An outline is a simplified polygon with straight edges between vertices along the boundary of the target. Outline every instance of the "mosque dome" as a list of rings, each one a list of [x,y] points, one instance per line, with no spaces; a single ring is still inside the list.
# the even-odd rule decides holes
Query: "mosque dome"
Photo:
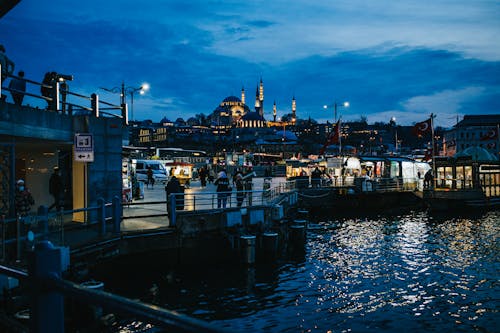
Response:
[[[229,102],[240,102],[241,104],[241,99],[235,96],[229,96],[225,98],[222,102],[222,103]]]
[[[498,158],[487,150],[481,147],[476,146],[472,146],[467,148],[462,151],[456,153],[454,157],[456,158],[463,157],[470,157],[473,159],[471,160],[480,161],[496,161],[499,159]]]

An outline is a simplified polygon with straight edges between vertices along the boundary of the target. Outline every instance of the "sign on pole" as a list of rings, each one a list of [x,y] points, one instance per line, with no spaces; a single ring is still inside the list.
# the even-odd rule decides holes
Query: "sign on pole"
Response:
[[[94,160],[93,138],[92,134],[88,133],[76,133],[74,137],[74,160],[80,162],[93,162]]]

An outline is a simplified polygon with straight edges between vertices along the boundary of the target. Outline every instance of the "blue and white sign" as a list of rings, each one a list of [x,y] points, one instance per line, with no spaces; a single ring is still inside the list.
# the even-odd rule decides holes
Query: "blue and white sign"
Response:
[[[92,134],[86,133],[77,133],[74,137],[74,160],[80,162],[94,162],[93,138]]]

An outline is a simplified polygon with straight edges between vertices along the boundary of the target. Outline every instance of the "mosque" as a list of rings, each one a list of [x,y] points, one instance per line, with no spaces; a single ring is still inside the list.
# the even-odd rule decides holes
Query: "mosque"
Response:
[[[264,117],[264,85],[261,78],[259,83],[256,89],[254,111],[246,104],[245,91],[243,87],[241,91],[241,98],[234,96],[230,96],[224,99],[212,113],[212,126],[220,128],[262,128],[271,126],[277,123],[277,112],[276,101],[273,105],[273,121],[267,121]],[[296,104],[295,97],[292,98],[292,122],[295,123],[296,117]]]

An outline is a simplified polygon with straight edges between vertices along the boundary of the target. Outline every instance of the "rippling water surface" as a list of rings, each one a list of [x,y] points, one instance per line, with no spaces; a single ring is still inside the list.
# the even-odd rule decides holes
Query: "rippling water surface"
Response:
[[[131,295],[125,283],[116,287],[118,292],[134,297],[144,295],[145,288],[154,284],[159,288],[153,300],[168,308],[212,322],[231,331],[258,332],[476,332],[500,332],[498,310],[500,303],[499,274],[500,270],[499,257],[500,212],[490,212],[479,216],[457,217],[432,217],[420,212],[403,216],[334,220],[320,219],[313,231],[309,229],[305,255],[297,257],[290,256],[271,267],[258,265],[251,269],[220,264],[200,266],[182,270],[158,267],[149,270],[144,267],[139,279],[142,289],[133,288],[142,295]]]

